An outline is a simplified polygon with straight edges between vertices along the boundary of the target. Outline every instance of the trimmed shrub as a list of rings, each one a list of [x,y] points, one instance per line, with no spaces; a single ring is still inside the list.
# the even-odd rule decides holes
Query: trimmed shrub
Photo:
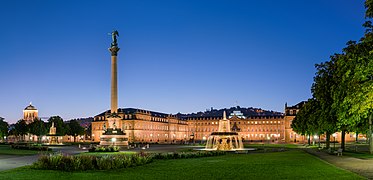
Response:
[[[39,144],[32,145],[26,144],[13,144],[12,143],[11,148],[16,149],[29,150],[44,151],[48,151],[52,150],[50,148],[46,146],[42,146]]]
[[[96,157],[94,156],[76,156],[73,158],[75,158],[79,159],[80,163],[80,165],[78,169],[75,170],[91,170],[95,169],[95,165],[93,165],[97,163],[96,161]]]
[[[119,152],[120,148],[117,146],[106,146],[108,147],[102,146],[98,146],[100,147],[94,147],[90,149],[89,148],[89,152]]]
[[[113,159],[113,156],[110,156],[106,155],[104,156],[99,157],[101,158],[97,158],[97,166],[99,170],[108,170],[112,168],[112,163],[111,163]]]
[[[47,155],[42,155],[37,162],[33,163],[33,167],[39,169],[59,170],[66,171],[74,171],[97,170],[102,170],[119,169],[136,166],[140,166],[151,162],[155,159],[181,159],[203,157],[215,156],[227,154],[222,151],[200,151],[198,152],[188,152],[158,153],[154,154],[142,152],[136,154],[128,155],[120,154],[115,155],[93,156],[88,155],[76,156],[64,155],[60,153]]]

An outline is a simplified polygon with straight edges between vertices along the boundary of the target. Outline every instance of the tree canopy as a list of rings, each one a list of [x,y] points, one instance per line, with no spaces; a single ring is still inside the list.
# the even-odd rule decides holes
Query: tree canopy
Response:
[[[8,134],[9,124],[3,120],[5,119],[1,117],[0,117],[0,139],[4,139],[4,136],[8,136]]]
[[[306,103],[305,107],[301,108],[292,126],[296,132],[303,133],[310,133],[319,130],[319,132],[326,132],[328,138],[331,132],[342,131],[342,139],[345,131],[367,131],[369,126],[368,119],[373,115],[373,27],[371,21],[366,21],[363,25],[366,30],[364,36],[358,41],[349,41],[343,49],[342,53],[332,55],[328,61],[315,65],[317,72],[315,73],[314,80],[311,90],[313,98]],[[366,14],[367,19],[373,18],[373,0],[365,0]],[[372,140],[370,140],[371,144],[371,152],[373,152]],[[344,148],[344,141],[342,141],[342,148]],[[370,132],[368,138],[373,134]],[[318,116],[316,121],[315,115]]]
[[[73,136],[74,136],[74,143],[76,140],[76,136],[80,135],[84,135],[84,128],[81,126],[80,125],[77,120],[71,120],[68,124],[67,122],[68,131],[67,129],[67,134]]]

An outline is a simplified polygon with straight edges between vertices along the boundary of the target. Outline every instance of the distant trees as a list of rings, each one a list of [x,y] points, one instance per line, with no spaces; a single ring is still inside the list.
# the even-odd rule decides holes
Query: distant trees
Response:
[[[28,125],[29,127],[29,133],[37,136],[38,137],[38,141],[40,144],[41,140],[41,136],[46,135],[48,132],[45,122],[44,122],[40,119],[35,119],[33,122]]]
[[[294,121],[292,126],[296,132],[303,133],[307,133],[304,128],[309,128],[308,131],[321,132],[326,132],[327,144],[328,147],[330,134],[337,131],[342,131],[342,139],[341,148],[344,148],[345,132],[353,132],[351,131],[365,132],[368,130],[367,136],[370,140],[370,153],[373,154],[372,118],[373,110],[373,27],[371,21],[366,21],[363,26],[367,29],[364,35],[358,42],[354,41],[347,42],[347,47],[344,48],[341,54],[335,54],[329,58],[330,60],[316,65],[317,71],[314,78],[314,82],[312,86],[312,100],[307,103],[306,107],[300,109],[299,113]],[[373,0],[366,0],[365,5],[367,18],[373,18]],[[318,103],[315,110],[313,105],[314,101]],[[318,115],[318,120],[315,121],[314,116]],[[306,124],[299,124],[302,122]]]
[[[8,131],[9,125],[8,123],[4,121],[4,118],[0,117],[0,139],[5,140],[4,137],[7,136],[8,136]]]
[[[323,129],[319,120],[319,115],[320,111],[318,110],[319,106],[319,102],[315,99],[311,98],[300,109],[295,118],[292,122],[291,126],[293,130],[300,134],[308,136],[319,135]],[[310,139],[309,137],[308,142],[310,145]]]
[[[81,126],[80,125],[77,120],[72,120],[68,123],[66,123],[67,129],[67,134],[70,135],[74,137],[74,142],[76,142],[76,136],[80,135],[84,135],[84,133],[85,129]]]
[[[14,129],[13,133],[14,135],[19,137],[21,141],[24,141],[25,140],[24,136],[29,132],[29,128],[25,121],[22,119],[20,120],[14,125]]]
[[[50,134],[48,133],[53,122],[56,129],[56,135],[61,136],[70,135],[74,137],[74,143],[78,135],[83,135],[86,133],[84,128],[81,126],[77,120],[72,120],[65,123],[62,118],[58,116],[53,116],[48,119],[48,122],[45,122],[40,119],[35,119],[31,123],[27,124],[25,120],[21,119],[14,124],[13,128],[9,129],[8,123],[4,121],[4,118],[0,117],[0,139],[4,139],[4,136],[12,135],[16,137],[20,141],[26,141],[25,135],[33,135],[37,136],[38,142],[40,143],[42,139],[42,136]],[[88,127],[88,131],[92,131],[89,129]]]

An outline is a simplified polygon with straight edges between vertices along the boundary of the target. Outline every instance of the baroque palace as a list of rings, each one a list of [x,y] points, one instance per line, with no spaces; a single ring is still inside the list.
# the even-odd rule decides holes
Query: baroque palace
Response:
[[[231,127],[231,131],[237,132],[244,142],[270,142],[279,143],[283,142],[287,143],[292,142],[306,142],[306,138],[295,133],[290,126],[292,122],[299,110],[304,104],[304,101],[289,107],[285,103],[284,113],[280,113],[271,111],[265,111],[258,109],[248,108],[259,112],[249,113],[240,111],[245,109],[239,107],[227,109],[206,111],[205,113],[181,114],[180,113],[175,115],[132,108],[118,108],[117,69],[118,53],[120,49],[116,38],[120,35],[116,29],[111,33],[112,37],[112,42],[109,49],[111,56],[111,109],[95,116],[92,125],[92,135],[91,139],[95,142],[100,142],[101,145],[119,144],[124,145],[128,145],[128,143],[178,143],[199,142],[207,140],[210,134],[217,131],[219,126],[219,120],[223,119],[224,110],[229,116]],[[310,139],[316,139],[317,137],[307,137]],[[332,137],[336,138],[337,134]],[[319,141],[322,136],[318,137]]]
[[[156,112],[132,108],[119,108],[117,113],[120,117],[121,121],[118,125],[128,136],[129,143],[179,143],[198,142],[205,141],[212,132],[217,131],[219,124],[219,120],[223,118],[222,110],[213,113],[193,114],[184,115],[179,113],[175,115]],[[291,127],[291,123],[297,113],[304,102],[301,102],[294,106],[289,107],[285,104],[285,113],[272,112],[268,114],[260,113],[261,109],[254,109],[260,112],[253,115],[248,115],[241,112],[239,107],[227,109],[225,110],[229,116],[232,131],[236,131],[243,140],[247,142],[297,142],[304,141],[306,137],[296,134]],[[92,139],[96,142],[100,142],[100,137],[104,132],[105,127],[109,126],[107,119],[105,115],[111,111],[109,110],[95,116],[92,125]]]

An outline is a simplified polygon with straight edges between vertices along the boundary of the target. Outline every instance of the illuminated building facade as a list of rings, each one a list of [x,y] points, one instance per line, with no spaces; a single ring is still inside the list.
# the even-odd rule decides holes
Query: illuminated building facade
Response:
[[[127,108],[123,109],[118,109],[118,114],[121,118],[121,128],[128,134],[130,143],[173,143],[198,142],[206,140],[211,133],[217,131],[219,126],[218,122],[222,118],[221,114],[218,116],[186,116],[174,115],[132,108]],[[241,111],[228,111],[232,131],[238,132],[240,137],[246,142],[297,142],[302,141],[306,138],[295,133],[290,127],[291,123],[303,102],[291,107],[285,106],[285,113],[279,113],[272,115],[267,115],[245,116]],[[92,140],[96,142],[100,142],[100,137],[104,131],[104,128],[108,126],[108,122],[105,115],[110,110],[95,116],[92,125]]]
[[[30,102],[29,106],[26,107],[23,111],[23,120],[25,120],[27,124],[31,123],[32,122],[36,119],[38,118],[38,111]]]
[[[118,114],[122,120],[120,124],[122,129],[128,136],[128,141],[137,143],[141,142],[154,143],[174,143],[189,140],[188,127],[187,121],[183,120],[173,115],[132,108],[120,109],[122,108],[118,109]],[[107,117],[105,116],[109,111],[100,114],[94,117],[94,121],[92,123],[92,137],[93,141],[98,142],[100,141],[100,137],[103,133],[105,127],[108,127]]]

